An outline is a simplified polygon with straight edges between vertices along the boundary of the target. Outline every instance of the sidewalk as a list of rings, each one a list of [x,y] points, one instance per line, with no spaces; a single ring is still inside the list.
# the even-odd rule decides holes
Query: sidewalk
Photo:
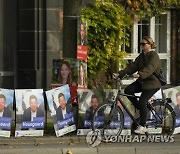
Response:
[[[180,152],[180,134],[176,134],[178,135],[174,135],[174,137],[175,141],[171,143],[170,142],[166,143],[152,143],[144,141],[140,143],[136,142],[132,143],[102,143],[96,147],[94,148],[89,148],[86,142],[85,137],[86,136],[66,135],[62,137],[51,136],[35,137],[23,137],[17,138],[13,137],[9,138],[0,138],[0,146],[1,148],[0,153],[7,154],[15,154],[24,153],[28,154],[32,153],[34,154],[38,153],[49,154],[49,153],[56,154],[67,154],[68,151],[70,151],[74,154],[115,154],[119,153],[126,154],[150,154],[154,153],[161,154],[179,154]]]
[[[53,124],[48,131],[46,129],[44,136],[42,137],[21,137],[15,138],[13,133],[10,138],[6,138],[0,137],[0,154],[24,154],[22,153],[29,154],[67,154],[68,151],[73,152],[68,154],[125,154],[180,154],[180,134],[178,134],[174,135],[174,137],[175,141],[171,143],[169,142],[165,143],[161,142],[157,143],[153,142],[148,142],[144,141],[139,143],[137,142],[130,143],[130,142],[111,143],[107,143],[101,142],[101,144],[93,148],[91,148],[87,145],[86,141],[85,136],[77,136],[75,132],[70,133],[65,135],[61,137],[56,137],[53,126]],[[52,122],[50,117],[49,115],[47,116],[48,122]]]

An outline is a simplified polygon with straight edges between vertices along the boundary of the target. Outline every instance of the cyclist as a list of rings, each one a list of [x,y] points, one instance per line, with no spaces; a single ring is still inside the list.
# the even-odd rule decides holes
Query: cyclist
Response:
[[[119,71],[119,77],[121,78],[126,74],[131,75],[135,78],[137,78],[137,80],[131,84],[126,87],[124,91],[126,94],[135,95],[135,93],[137,93],[141,92],[141,95],[138,101],[136,97],[128,97],[128,98],[133,104],[136,109],[139,110],[140,118],[140,124],[134,132],[138,134],[145,134],[147,131],[145,125],[147,117],[147,104],[149,99],[160,89],[161,85],[161,84],[158,78],[154,75],[153,76],[153,72],[161,70],[160,69],[160,60],[158,54],[153,50],[157,47],[156,46],[153,40],[150,36],[144,36],[140,43],[141,49],[142,47],[142,51],[139,55],[135,60],[123,70]]]

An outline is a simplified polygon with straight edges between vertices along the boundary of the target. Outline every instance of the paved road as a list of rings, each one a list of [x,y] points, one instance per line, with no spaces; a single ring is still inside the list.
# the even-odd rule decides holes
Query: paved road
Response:
[[[22,153],[31,154],[50,154],[48,153],[55,154],[67,154],[68,151],[70,151],[74,154],[119,154],[117,153],[126,154],[176,154],[180,154],[180,135],[175,135],[173,139],[174,139],[174,142],[166,142],[168,143],[161,142],[157,143],[144,141],[140,142],[137,142],[138,140],[132,143],[133,142],[123,143],[122,142],[116,143],[106,143],[104,142],[97,146],[93,148],[90,148],[87,144],[84,136],[80,136],[80,137],[74,135],[72,136],[65,135],[67,136],[60,137],[58,138],[54,136],[36,137],[29,137],[13,138],[15,137],[7,138],[0,138],[0,154],[24,154]],[[157,140],[158,141],[159,140],[159,136]]]

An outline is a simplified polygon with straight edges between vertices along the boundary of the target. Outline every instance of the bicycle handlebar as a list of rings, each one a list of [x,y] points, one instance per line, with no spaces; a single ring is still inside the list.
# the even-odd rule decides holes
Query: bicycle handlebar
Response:
[[[121,80],[126,78],[127,79],[131,77],[135,78],[132,76],[134,75],[131,75],[125,74],[124,77],[120,78],[120,77],[113,74],[113,79],[117,80]]]
[[[127,79],[131,78],[130,77],[134,78],[133,75],[131,75],[125,74],[123,78],[121,78],[117,75],[114,74],[113,73],[112,78],[119,82],[119,86],[121,86],[119,88],[121,89],[123,85],[123,84],[122,80],[126,78]]]

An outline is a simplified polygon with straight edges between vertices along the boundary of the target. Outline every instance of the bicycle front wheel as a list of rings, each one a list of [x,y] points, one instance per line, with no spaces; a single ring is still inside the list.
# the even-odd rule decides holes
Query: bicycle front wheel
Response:
[[[118,106],[115,108],[114,109],[113,104],[105,104],[101,106],[95,111],[93,118],[92,125],[92,129],[95,130],[100,130],[102,136],[108,135],[119,136],[123,128],[124,124],[124,116],[122,110],[120,110]]]
[[[150,130],[147,132],[154,134],[158,133],[161,134],[168,135],[172,135],[174,131],[175,127],[175,114],[172,107],[168,104],[161,101],[157,101],[152,104],[151,104],[154,109],[154,111],[149,111],[147,117],[147,124],[146,122],[147,128]]]

